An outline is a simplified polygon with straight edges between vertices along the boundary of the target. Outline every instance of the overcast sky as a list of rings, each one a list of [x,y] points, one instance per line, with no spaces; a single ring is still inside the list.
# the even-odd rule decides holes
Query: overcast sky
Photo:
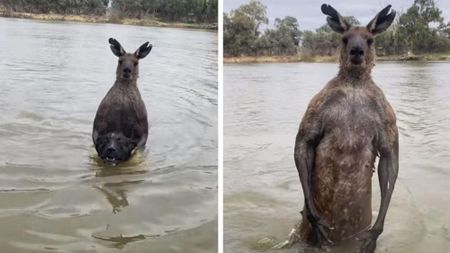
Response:
[[[383,8],[390,3],[397,12],[405,12],[412,4],[414,0],[339,0],[324,0],[320,1],[306,0],[260,0],[263,4],[267,6],[267,14],[269,18],[269,25],[272,26],[275,18],[279,17],[292,16],[296,17],[299,22],[301,30],[312,30],[317,28],[326,23],[326,16],[320,12],[320,7],[323,2],[331,5],[336,9],[344,16],[354,16],[359,20],[361,24],[366,24]],[[439,7],[446,22],[450,21],[450,0],[435,0],[436,5]],[[223,0],[224,6],[224,11],[228,13],[230,10],[235,9],[241,5],[249,2],[249,0]]]

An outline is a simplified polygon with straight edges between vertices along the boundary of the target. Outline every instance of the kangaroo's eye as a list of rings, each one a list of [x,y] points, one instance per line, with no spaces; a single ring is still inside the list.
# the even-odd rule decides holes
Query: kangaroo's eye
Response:
[[[348,40],[345,36],[343,39],[342,37],[342,42],[345,44],[349,43],[348,42]]]
[[[370,38],[367,40],[368,46],[371,46],[373,44],[373,40],[374,39]]]
[[[119,60],[119,64],[122,64],[124,62],[121,60]]]
[[[134,66],[137,66],[138,64],[138,62],[136,62],[135,61]]]

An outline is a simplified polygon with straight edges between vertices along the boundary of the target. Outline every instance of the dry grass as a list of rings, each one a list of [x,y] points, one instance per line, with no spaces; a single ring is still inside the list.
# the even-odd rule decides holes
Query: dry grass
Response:
[[[224,63],[279,63],[300,62],[336,62],[338,57],[332,56],[320,56],[312,57],[304,55],[298,54],[297,55],[281,56],[250,56],[228,57],[224,57]]]
[[[407,56],[408,55],[403,55],[383,56],[377,57],[377,60],[382,61],[450,61],[450,52],[446,53],[428,54],[415,55],[411,55]]]
[[[331,56],[310,56],[298,54],[297,55],[285,56],[248,56],[228,57],[224,57],[224,63],[242,64],[249,63],[278,63],[301,62],[337,62],[338,60],[337,55]],[[419,55],[408,56],[402,55],[387,56],[383,56],[377,57],[377,61],[450,61],[450,51],[449,53]]]

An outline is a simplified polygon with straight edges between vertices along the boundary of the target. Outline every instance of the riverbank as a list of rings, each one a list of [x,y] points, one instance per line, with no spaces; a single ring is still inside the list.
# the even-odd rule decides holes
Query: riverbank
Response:
[[[195,23],[171,22],[164,22],[159,20],[153,19],[132,19],[128,18],[120,19],[112,17],[108,17],[107,15],[102,16],[88,15],[76,15],[50,14],[39,14],[19,12],[8,12],[0,10],[0,17],[11,18],[18,18],[39,20],[48,21],[68,21],[72,22],[95,23],[109,23],[131,25],[159,27],[185,28],[192,29],[196,29],[217,30],[217,24],[207,23],[201,23],[203,24]]]
[[[298,55],[282,56],[250,56],[228,57],[224,57],[224,63],[236,64],[255,63],[278,63],[301,62],[337,62],[338,60],[337,56],[307,56],[299,54]],[[382,56],[378,56],[377,59],[379,61],[450,61],[450,52],[448,53],[435,54],[413,55],[402,55]]]
[[[336,56],[329,56],[311,57],[307,57],[299,54],[297,55],[275,56],[248,56],[228,57],[224,57],[224,63],[234,63],[238,64],[245,63],[278,63],[301,62],[332,62],[336,61]]]

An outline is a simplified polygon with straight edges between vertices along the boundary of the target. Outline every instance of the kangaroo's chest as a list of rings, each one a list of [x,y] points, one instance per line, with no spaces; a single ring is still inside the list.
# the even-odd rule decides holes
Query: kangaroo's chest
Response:
[[[135,111],[141,110],[145,108],[145,105],[142,99],[138,90],[134,89],[116,89],[111,91],[108,95],[108,99],[109,109],[110,109],[119,113],[131,113],[131,114]]]
[[[113,88],[108,93],[104,100],[102,104],[103,116],[102,118],[107,124],[110,128],[119,129],[132,129],[135,125],[140,124],[146,120],[146,110],[145,105],[139,93],[139,91],[131,89],[126,90],[118,88]]]
[[[323,105],[322,114],[323,135],[315,150],[314,167],[312,174],[312,189],[318,209],[337,230],[334,236],[342,238],[341,231],[349,230],[345,234],[359,231],[370,223],[371,217],[371,186],[372,170],[376,155],[376,149],[374,145],[381,118],[376,99],[363,89],[345,87],[329,93]],[[355,216],[359,219],[356,223],[352,220]],[[351,226],[345,224],[352,224]]]
[[[345,87],[331,93],[324,105],[322,118],[324,130],[324,138],[332,138],[334,143],[345,147],[347,143],[352,149],[361,148],[371,143],[377,132],[382,121],[380,116],[378,104],[375,97],[362,88]]]

